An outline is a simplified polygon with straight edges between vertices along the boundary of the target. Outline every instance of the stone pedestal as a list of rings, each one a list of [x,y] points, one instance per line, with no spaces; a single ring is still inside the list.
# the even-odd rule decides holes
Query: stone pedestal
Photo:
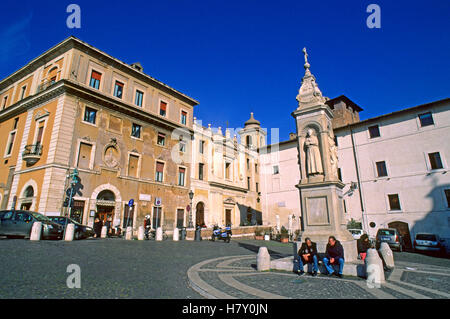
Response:
[[[365,261],[367,277],[367,282],[368,286],[372,288],[374,287],[378,287],[385,282],[385,277],[384,272],[383,263],[376,249],[368,249]]]
[[[144,240],[145,234],[144,226],[140,226],[138,229],[138,240]]]
[[[128,240],[132,240],[133,236],[133,230],[131,226],[128,226],[126,229],[125,239]]]
[[[395,266],[393,254],[391,249],[387,243],[386,242],[382,242],[380,247],[379,252],[381,255],[385,264],[389,269],[393,269]]]
[[[73,241],[74,237],[74,235],[75,225],[73,223],[69,223],[66,227],[65,237],[64,240],[67,241]]]
[[[30,236],[30,240],[33,241],[39,241],[41,238],[42,227],[42,223],[40,222],[34,222],[32,228]]]
[[[161,226],[160,228],[159,226],[156,230],[156,241],[162,241],[163,239],[163,234]]]
[[[260,247],[258,252],[257,259],[257,270],[260,271],[266,271],[270,270],[271,266],[270,254],[269,253],[267,247]]]
[[[107,227],[105,226],[103,226],[101,230],[101,238],[106,238],[107,236]]]
[[[173,241],[179,241],[179,229],[177,228],[175,228],[173,234]]]

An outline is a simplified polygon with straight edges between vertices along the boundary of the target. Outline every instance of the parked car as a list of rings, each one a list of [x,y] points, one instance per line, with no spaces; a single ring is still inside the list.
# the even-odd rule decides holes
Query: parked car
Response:
[[[61,225],[64,227],[70,223],[72,223],[75,225],[74,234],[74,239],[78,240],[88,238],[93,236],[94,232],[93,228],[85,225],[83,225],[72,219],[68,217],[60,216],[48,216],[48,218],[52,221]]]
[[[359,239],[364,232],[362,229],[348,229],[348,230],[352,235],[355,240]]]
[[[387,242],[390,247],[395,249],[401,252],[404,250],[404,241],[402,237],[399,233],[397,229],[393,228],[381,228],[377,230],[376,241],[376,247],[378,250],[382,242]]]
[[[417,252],[431,252],[441,254],[445,254],[445,249],[444,240],[439,238],[439,236],[435,234],[427,233],[418,233],[415,235],[414,246],[414,250]]]
[[[5,236],[9,238],[19,236],[25,238],[29,238],[31,234],[31,230],[34,222],[42,222],[42,231],[41,238],[46,239],[61,239],[62,237],[64,228],[60,225],[52,221],[47,217],[37,212],[18,210],[5,210],[0,212],[0,235]]]

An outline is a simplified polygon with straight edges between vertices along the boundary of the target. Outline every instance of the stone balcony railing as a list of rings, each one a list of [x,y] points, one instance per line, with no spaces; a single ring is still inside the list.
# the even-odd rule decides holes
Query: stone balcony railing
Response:
[[[22,154],[22,158],[27,162],[27,165],[32,165],[36,163],[41,157],[42,153],[42,145],[38,143],[39,144],[26,145]]]

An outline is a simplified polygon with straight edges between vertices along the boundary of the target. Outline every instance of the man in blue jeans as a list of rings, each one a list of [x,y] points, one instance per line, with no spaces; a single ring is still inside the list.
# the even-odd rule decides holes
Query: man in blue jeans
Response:
[[[341,244],[334,236],[330,236],[328,242],[326,249],[326,257],[323,258],[323,262],[326,268],[329,275],[335,274],[335,271],[333,265],[339,265],[339,270],[336,275],[340,278],[342,278],[342,276],[344,265],[344,250]]]
[[[307,263],[312,263],[313,265],[313,269],[312,276],[316,276],[317,275],[318,267],[318,263],[316,243],[312,242],[310,238],[306,238],[304,243],[302,245],[298,252],[298,259],[299,269],[298,273],[300,276],[304,274],[304,262]]]

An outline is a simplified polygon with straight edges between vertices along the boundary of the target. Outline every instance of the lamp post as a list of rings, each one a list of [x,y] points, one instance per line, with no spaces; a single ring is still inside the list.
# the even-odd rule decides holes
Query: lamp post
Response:
[[[188,229],[189,228],[193,228],[192,213],[193,208],[192,205],[193,202],[192,202],[194,195],[194,193],[191,189],[189,193],[190,202],[189,219]]]

